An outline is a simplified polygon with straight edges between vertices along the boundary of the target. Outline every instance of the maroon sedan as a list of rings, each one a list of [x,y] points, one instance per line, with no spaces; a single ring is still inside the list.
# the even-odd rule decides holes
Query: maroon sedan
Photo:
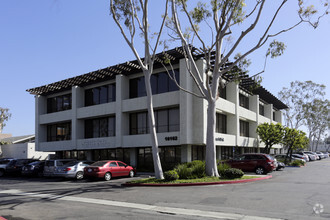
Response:
[[[113,177],[125,176],[134,177],[134,176],[136,172],[135,168],[124,163],[120,161],[112,160],[105,160],[103,161],[98,161],[84,168],[84,177],[89,178],[103,178],[107,181],[108,181]]]
[[[233,168],[241,169],[243,171],[249,172],[253,172],[253,171],[257,174],[265,174],[271,172],[276,169],[276,165],[274,160],[271,156],[267,154],[257,153],[251,153],[247,154],[243,154],[236,157],[225,162],[228,164]]]

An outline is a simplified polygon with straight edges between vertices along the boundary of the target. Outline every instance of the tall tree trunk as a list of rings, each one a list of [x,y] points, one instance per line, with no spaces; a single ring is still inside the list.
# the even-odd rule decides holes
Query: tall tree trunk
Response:
[[[206,168],[206,175],[209,176],[215,176],[219,177],[219,174],[217,169],[216,152],[215,140],[214,136],[215,132],[215,125],[216,119],[215,121],[216,112],[216,108],[215,101],[213,100],[208,100],[207,119],[207,129],[206,150],[206,162],[205,160]]]
[[[156,130],[156,126],[153,107],[152,93],[150,79],[151,75],[150,71],[144,71],[145,81],[146,90],[147,94],[148,117],[149,126],[150,130],[150,134],[152,143],[152,154],[153,158],[154,166],[155,177],[158,179],[164,179],[163,172],[160,160],[159,153],[158,148],[159,150],[158,143],[158,142]]]

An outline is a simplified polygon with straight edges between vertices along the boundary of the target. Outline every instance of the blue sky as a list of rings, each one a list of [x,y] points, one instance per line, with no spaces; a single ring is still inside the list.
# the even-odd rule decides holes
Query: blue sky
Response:
[[[0,5],[0,26],[1,30],[0,41],[0,107],[9,108],[13,117],[8,121],[3,133],[10,133],[16,136],[34,133],[35,125],[35,111],[34,96],[29,94],[26,89],[32,88],[51,83],[88,72],[134,59],[132,54],[109,15],[109,1],[65,0],[31,0],[27,1],[19,0],[1,0]],[[297,80],[302,81],[311,80],[317,83],[321,83],[327,86],[327,96],[329,100],[330,90],[330,73],[329,69],[330,61],[330,44],[329,40],[330,32],[330,20],[328,16],[321,23],[318,29],[314,30],[304,25],[278,38],[286,43],[287,47],[284,55],[268,62],[266,71],[263,75],[263,86],[276,96],[281,89],[288,86],[291,81]],[[250,70],[251,74],[262,70],[264,49],[251,56],[253,64]],[[291,16],[284,13],[280,22],[284,23],[290,20]],[[158,14],[162,13],[154,9],[151,13]]]

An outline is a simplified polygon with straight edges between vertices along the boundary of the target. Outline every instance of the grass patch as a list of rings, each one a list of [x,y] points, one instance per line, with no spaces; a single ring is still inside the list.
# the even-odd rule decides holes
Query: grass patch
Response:
[[[216,177],[207,177],[195,179],[181,179],[169,181],[156,179],[157,178],[151,178],[136,180],[128,182],[126,183],[141,184],[168,184],[187,183],[198,183],[215,182],[230,181],[237,180],[241,180],[258,178],[261,176],[243,176],[243,177],[235,179],[224,179]]]

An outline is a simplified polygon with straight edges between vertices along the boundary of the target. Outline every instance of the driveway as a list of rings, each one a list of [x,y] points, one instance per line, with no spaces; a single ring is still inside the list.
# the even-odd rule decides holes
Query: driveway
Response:
[[[169,219],[230,219],[261,219],[268,218],[291,219],[330,219],[330,158],[319,161],[311,162],[302,168],[287,168],[283,171],[274,171],[272,179],[255,182],[240,184],[184,187],[122,187],[121,184],[131,179],[123,178],[114,179],[109,182],[101,181],[64,181],[60,179],[48,179],[4,178],[0,179],[0,216],[12,216],[27,219],[41,219],[47,214],[47,219],[76,219],[78,215],[80,219],[91,219],[97,213],[98,219],[105,219],[110,215],[115,219]],[[36,212],[30,210],[36,210],[38,207],[40,211]]]

